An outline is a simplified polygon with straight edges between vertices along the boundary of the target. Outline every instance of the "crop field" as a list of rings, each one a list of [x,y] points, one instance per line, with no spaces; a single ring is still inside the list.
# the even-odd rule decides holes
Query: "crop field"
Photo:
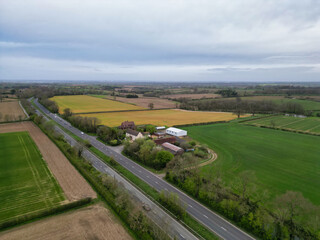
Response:
[[[17,216],[59,205],[65,198],[62,190],[49,170],[40,153],[35,144],[27,132],[17,132],[13,133],[0,133],[0,180],[0,222],[5,221]]]
[[[159,125],[164,125],[169,126],[189,124],[206,122],[225,121],[233,120],[237,117],[231,113],[217,112],[210,112],[190,111],[171,109],[167,110],[152,110],[148,111],[120,112],[109,113],[87,114],[82,114],[82,116],[95,117],[101,120],[102,124],[112,127],[119,126],[124,121],[134,121],[136,125],[148,124]]]
[[[301,118],[297,117],[289,116],[273,116],[275,117],[271,117],[254,120],[246,122],[244,123],[246,124],[258,126],[263,126],[274,127],[283,129],[294,130],[298,130],[303,132],[314,133],[319,133],[320,135],[320,118],[316,117]]]
[[[18,101],[15,100],[13,101],[0,102],[0,122],[4,122],[20,120],[24,119],[26,117],[21,107],[20,106]]]
[[[171,108],[176,108],[176,102],[167,99],[163,99],[154,97],[146,97],[132,98],[120,97],[116,97],[116,100],[122,102],[136,105],[141,107],[147,109],[149,108],[148,104],[153,103],[154,105],[154,109]],[[106,96],[107,98],[112,99],[113,99],[112,96]]]
[[[0,234],[0,239],[5,240],[22,239],[26,240],[41,239],[51,240],[62,239],[114,239],[124,240],[131,239],[133,238],[127,233],[125,229],[113,215],[104,207],[96,204],[96,205],[91,206],[44,219],[5,231]]]
[[[134,110],[139,110],[144,108],[130,104],[120,102],[111,100],[94,97],[86,95],[75,95],[71,96],[56,96],[50,99],[54,101],[58,104],[60,113],[63,113],[63,109],[70,108],[73,113],[81,113],[98,112],[111,111]]]
[[[320,177],[319,173],[320,169],[319,159],[320,153],[320,137],[309,135],[255,127],[234,123],[228,123],[224,124],[217,124],[187,127],[184,128],[192,138],[202,143],[206,144],[218,154],[218,159],[212,164],[202,167],[203,174],[213,174],[220,169],[224,181],[231,186],[237,181],[237,175],[243,171],[250,170],[254,172],[257,178],[258,192],[262,190],[267,189],[270,195],[269,200],[273,199],[276,195],[284,193],[287,190],[302,192],[305,197],[311,200],[315,204],[320,205],[320,193],[319,189]]]
[[[55,144],[34,124],[31,122],[20,122],[18,123],[0,124],[0,133],[17,132],[26,131],[28,132],[39,149],[50,170],[51,171],[61,187],[66,197],[70,201],[78,200],[86,197],[96,198],[96,194],[91,187],[80,174],[73,166]]]

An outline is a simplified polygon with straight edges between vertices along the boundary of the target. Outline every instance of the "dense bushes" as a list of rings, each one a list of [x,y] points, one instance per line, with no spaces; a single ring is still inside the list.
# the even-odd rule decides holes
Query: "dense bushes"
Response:
[[[97,134],[100,140],[109,144],[113,146],[119,145],[125,137],[125,132],[121,129],[116,128],[112,128],[105,126],[100,126],[97,130]]]
[[[138,139],[131,143],[129,142],[125,142],[123,153],[132,158],[133,160],[138,161],[157,170],[164,169],[162,168],[166,167],[166,164],[172,160],[174,156],[171,153],[164,150],[163,151],[161,147],[156,146],[156,145],[152,140]]]
[[[254,185],[254,175],[250,172],[243,172],[233,185],[233,190],[225,186],[219,175],[207,177],[203,177],[196,168],[189,170],[179,170],[178,165],[171,164],[174,166],[171,172],[167,172],[166,179],[185,191],[209,207],[235,222],[242,227],[263,239],[293,239],[295,236],[301,239],[320,239],[319,232],[319,228],[317,216],[319,216],[319,208],[314,206],[299,193],[288,192],[277,198],[270,209],[263,207],[261,203],[267,195],[266,193],[256,193]],[[257,194],[253,199],[251,194]]]
[[[186,212],[184,208],[183,208],[180,200],[177,194],[171,192],[171,193],[164,191],[163,190],[160,194],[159,198],[159,202],[166,208],[172,212],[178,219],[182,219],[186,216]]]
[[[77,115],[73,115],[67,118],[67,120],[74,126],[80,129],[85,132],[94,133],[96,133],[99,123],[100,125],[100,120],[94,117],[84,117]]]
[[[36,219],[59,213],[78,207],[85,205],[90,203],[92,199],[90,198],[83,198],[83,199],[69,203],[47,209],[34,212],[20,216],[17,217],[5,222],[1,223],[0,224],[0,230],[11,227]]]
[[[43,99],[39,99],[39,102],[48,109],[52,112],[54,113],[58,113],[59,112],[59,108],[57,104],[55,104],[57,103],[46,98],[41,98]]]

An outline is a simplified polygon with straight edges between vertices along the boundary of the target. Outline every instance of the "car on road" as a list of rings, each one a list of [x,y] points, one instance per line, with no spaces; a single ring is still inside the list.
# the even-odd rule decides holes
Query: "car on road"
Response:
[[[142,206],[144,210],[149,211],[151,210],[151,207],[147,204],[145,203],[144,202]]]

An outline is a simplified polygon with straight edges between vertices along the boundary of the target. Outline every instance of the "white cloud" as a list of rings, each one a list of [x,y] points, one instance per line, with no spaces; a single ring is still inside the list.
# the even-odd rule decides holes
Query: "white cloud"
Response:
[[[149,77],[148,71],[156,66],[167,66],[165,71],[169,71],[168,66],[173,65],[172,75],[181,76],[178,66],[187,66],[183,71],[193,71],[201,66],[223,65],[233,69],[246,69],[245,65],[266,65],[277,70],[277,64],[290,64],[294,67],[311,64],[315,65],[319,63],[320,45],[320,9],[318,0],[281,0],[234,0],[230,1],[220,0],[171,0],[155,1],[139,0],[135,1],[125,0],[92,0],[88,1],[76,0],[0,0],[0,50],[4,56],[12,56],[19,62],[18,58],[47,59],[46,64],[51,58],[57,72],[68,72],[68,77],[72,76],[64,67],[65,61],[74,62],[85,62],[98,75],[111,74],[99,63],[107,62],[115,66],[128,65],[137,69],[139,65],[146,72],[140,71],[139,76],[144,78]],[[127,73],[123,69],[115,72],[121,77]],[[4,71],[6,66],[2,60],[0,67]],[[41,71],[44,76],[46,67],[42,66]],[[48,70],[51,76],[59,74]],[[77,68],[76,72],[89,70]],[[37,63],[30,61],[34,64],[35,74]],[[293,75],[288,73],[288,80]]]

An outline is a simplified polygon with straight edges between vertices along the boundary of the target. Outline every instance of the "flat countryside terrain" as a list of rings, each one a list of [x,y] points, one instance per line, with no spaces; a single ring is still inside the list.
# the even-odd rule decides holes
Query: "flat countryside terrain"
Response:
[[[25,118],[26,117],[21,107],[20,106],[18,101],[14,100],[10,101],[4,102],[0,102],[0,122],[4,122],[21,120]]]
[[[14,228],[0,233],[0,239],[5,240],[22,239],[26,240],[43,239],[49,240],[64,239],[87,239],[116,239],[122,240],[133,239],[119,222],[119,220],[114,217],[111,212],[102,206],[98,204],[91,206],[48,218],[35,222]]]
[[[154,109],[171,108],[176,108],[176,102],[167,99],[163,99],[154,97],[146,97],[132,98],[118,97],[117,95],[116,100],[121,102],[133,104],[141,107],[147,109],[149,108],[149,104],[152,103],[153,103],[154,107],[153,106]],[[110,96],[107,96],[107,98],[111,99],[114,97]]]
[[[96,193],[86,181],[68,160],[65,156],[60,150],[36,125],[31,122],[19,122],[21,123],[16,123],[0,124],[0,133],[16,132],[27,131],[32,138],[35,143],[40,151],[43,158],[56,179],[63,190],[67,200],[72,201],[87,197],[96,198]]]
[[[224,124],[216,124],[199,126],[185,127],[184,129],[188,131],[188,135],[199,142],[206,144],[218,154],[218,159],[212,164],[202,167],[203,174],[214,174],[217,170],[221,171],[224,181],[231,185],[237,180],[237,176],[242,172],[248,170],[254,171],[257,178],[258,186],[258,192],[267,189],[272,199],[277,195],[284,193],[288,190],[302,192],[304,196],[316,204],[320,206],[320,193],[319,189],[320,181],[320,157],[320,138],[316,136],[255,127],[234,123],[228,123]]]
[[[37,147],[27,132],[17,132],[13,133],[0,133],[0,180],[0,222],[5,221],[17,216],[52,207],[58,205],[65,200],[64,193],[49,170]]]
[[[73,95],[71,96],[56,96],[50,99],[50,100],[54,101],[58,104],[59,108],[59,112],[62,113],[64,109],[69,108],[71,109],[73,113],[82,113],[95,112],[112,111],[135,110],[139,110],[144,108],[130,104],[120,102],[91,96],[85,95]]]
[[[304,132],[311,133],[320,134],[320,118],[316,117],[301,118],[292,116],[286,116],[282,115],[280,116],[276,116],[259,119],[254,120],[243,123],[245,124],[257,126],[261,126],[274,127],[282,129],[292,130],[296,130]]]
[[[106,113],[88,114],[82,114],[82,116],[91,117],[95,117],[101,120],[102,124],[112,127],[120,126],[122,122],[127,120],[130,121],[134,121],[136,125],[149,124],[170,126],[187,124],[200,123],[220,121],[228,121],[237,118],[237,116],[231,113],[219,112],[207,112],[193,111],[189,111],[174,109],[168,110],[159,110],[123,112]]]

